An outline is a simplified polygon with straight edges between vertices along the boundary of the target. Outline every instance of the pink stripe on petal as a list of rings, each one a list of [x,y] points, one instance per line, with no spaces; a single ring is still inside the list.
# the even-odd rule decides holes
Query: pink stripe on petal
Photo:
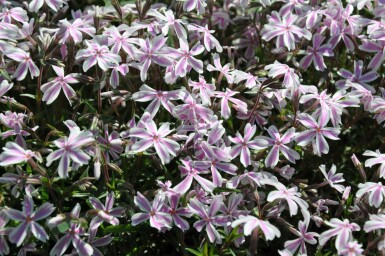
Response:
[[[66,235],[60,238],[52,249],[50,253],[50,255],[55,255],[60,256],[64,254],[72,240],[70,235]]]
[[[38,208],[36,210],[32,216],[31,214],[31,218],[35,221],[38,221],[47,217],[51,215],[55,209],[51,203],[48,203],[46,202]]]
[[[135,226],[149,219],[150,218],[150,214],[146,213],[137,213],[132,216],[131,221],[132,226]]]
[[[30,225],[31,231],[36,238],[41,241],[45,243],[48,238],[48,236],[46,232],[42,226],[36,222],[30,222]]]
[[[275,167],[277,165],[279,156],[279,147],[275,146],[270,150],[270,151],[265,160],[265,162],[266,166],[271,167]]]
[[[10,242],[14,243],[18,246],[20,246],[24,240],[27,234],[28,229],[29,225],[27,222],[22,222],[22,223],[11,231],[8,237]]]

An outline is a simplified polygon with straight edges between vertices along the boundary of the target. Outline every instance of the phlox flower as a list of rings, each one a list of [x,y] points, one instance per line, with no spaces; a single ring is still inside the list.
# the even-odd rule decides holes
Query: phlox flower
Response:
[[[14,40],[19,38],[20,36],[20,32],[19,28],[15,25],[10,23],[0,22],[0,39]],[[1,48],[6,47],[8,46],[6,45],[2,45]],[[1,40],[0,40],[1,42],[5,42]],[[13,48],[12,46],[11,48]]]
[[[211,18],[212,25],[218,25],[218,28],[222,30],[224,30],[229,26],[227,25],[232,24],[234,23],[229,14],[228,11],[224,11],[220,9],[219,10],[212,13]]]
[[[279,151],[284,155],[286,159],[293,163],[300,158],[300,155],[294,150],[285,145],[293,141],[295,137],[295,128],[290,128],[281,136],[277,128],[273,125],[266,129],[270,136],[270,138],[265,136],[257,136],[256,139],[263,140],[267,141],[268,147],[272,147],[267,156],[265,160],[265,165],[273,168],[277,165],[279,158]]]
[[[319,239],[319,245],[324,246],[328,240],[335,236],[336,236],[336,238],[335,245],[337,250],[342,250],[347,246],[348,242],[352,240],[352,232],[355,231],[359,231],[360,229],[359,225],[355,223],[350,223],[348,219],[343,220],[343,221],[336,218],[333,218],[329,221],[325,221],[325,224],[331,227],[332,228],[320,234]]]
[[[53,69],[57,76],[51,81],[41,86],[41,89],[44,94],[42,100],[47,102],[47,105],[50,104],[55,101],[62,89],[66,97],[70,104],[71,104],[71,98],[75,97],[76,93],[73,89],[69,84],[74,84],[80,82],[75,78],[76,74],[71,74],[64,76],[64,70],[62,67],[52,66]]]
[[[228,139],[236,145],[231,149],[230,153],[233,158],[239,155],[240,154],[241,155],[240,160],[242,164],[246,167],[250,165],[251,163],[250,149],[252,149],[256,150],[266,148],[269,144],[264,140],[259,139],[251,140],[254,135],[255,135],[256,131],[256,127],[255,125],[251,126],[250,122],[245,126],[244,133],[244,138],[238,131],[234,138],[230,137]]]
[[[113,208],[114,203],[115,199],[115,193],[111,192],[107,194],[106,200],[104,206],[100,201],[100,200],[94,197],[90,197],[89,200],[92,206],[95,210],[96,212],[96,216],[91,220],[90,225],[90,229],[97,229],[103,222],[104,221],[109,223],[112,225],[118,225],[119,221],[116,217],[121,217],[123,212],[123,207],[119,207]]]
[[[325,138],[325,137],[334,140],[339,140],[338,135],[340,132],[340,130],[336,128],[331,128],[325,127],[330,119],[329,113],[325,111],[326,112],[322,112],[318,118],[318,122],[311,116],[309,114],[303,113],[298,116],[298,120],[309,130],[296,134],[296,140],[300,146],[306,146],[310,141],[312,144],[314,153],[320,156],[329,152],[329,146]]]
[[[135,143],[130,149],[134,152],[142,152],[153,146],[154,146],[157,153],[163,165],[169,163],[171,159],[170,155],[176,156],[176,154],[180,147],[178,143],[166,137],[168,135],[173,131],[170,130],[169,123],[164,123],[158,128],[153,120],[150,119],[143,123],[145,128],[140,128],[136,127],[129,130],[129,136],[131,137],[140,138],[141,140]]]
[[[80,43],[83,39],[83,34],[81,33],[84,33],[90,36],[94,36],[95,32],[95,27],[88,25],[85,21],[80,18],[78,18],[70,22],[66,19],[60,20],[59,23],[59,28],[57,32],[56,33],[56,37],[60,39],[60,43],[62,44],[70,40],[71,40],[76,44]]]
[[[256,37],[257,31],[254,26],[250,25],[245,28],[243,35],[242,33],[243,37],[239,38],[238,48],[242,49],[246,48],[245,50],[244,57],[248,60],[253,59],[255,56],[255,47],[256,47],[260,44],[259,40],[260,39]]]
[[[232,178],[231,179],[231,180],[227,182],[226,186],[229,188],[237,188],[241,182],[241,184],[249,184],[252,186],[256,186],[254,185],[260,186],[265,185],[266,180],[268,182],[267,183],[272,185],[276,182],[278,182],[278,181],[275,176],[267,172],[259,172],[251,171],[249,172],[245,171],[244,174],[238,175]]]
[[[89,131],[81,131],[79,127],[71,120],[68,120],[63,123],[69,128],[70,132],[69,137],[65,137],[55,140],[54,143],[59,149],[51,153],[47,157],[47,166],[51,166],[52,162],[60,158],[60,161],[58,167],[58,173],[61,178],[68,178],[69,166],[71,160],[76,163],[81,165],[83,164],[87,164],[90,158],[81,148],[85,146],[94,141],[92,133]]]
[[[93,230],[91,228],[88,232],[89,235],[87,241],[90,246],[91,244],[91,246],[93,250],[93,256],[103,256],[103,255],[98,248],[98,247],[102,247],[107,245],[111,243],[113,241],[113,237],[109,234],[105,236],[97,238],[96,239],[97,229]]]
[[[316,70],[323,71],[326,67],[325,63],[324,62],[323,56],[332,57],[334,56],[332,49],[330,44],[327,44],[321,45],[322,43],[325,39],[325,37],[319,34],[315,34],[313,37],[313,43],[312,47],[308,45],[307,50],[305,55],[306,56],[301,59],[300,64],[301,68],[302,68],[306,70],[310,65],[313,61],[314,66]]]
[[[200,75],[199,78],[199,82],[192,81],[191,78],[188,82],[191,88],[195,91],[199,91],[199,95],[201,100],[202,100],[202,105],[209,106],[211,106],[211,97],[214,96],[215,86],[215,85],[207,83],[203,76]]]
[[[208,192],[212,192],[216,186],[213,182],[202,177],[200,175],[204,173],[207,173],[208,166],[206,165],[202,166],[196,165],[193,161],[189,159],[181,160],[182,164],[184,165],[178,167],[181,172],[181,176],[186,176],[183,181],[174,187],[174,191],[178,193],[183,194],[187,192],[190,188],[192,184],[193,180],[196,180],[204,190]]]
[[[39,69],[33,61],[31,57],[30,58],[30,53],[23,50],[19,48],[12,48],[9,50],[4,54],[8,57],[18,62],[20,62],[18,66],[13,74],[13,79],[14,77],[18,81],[24,80],[24,79],[29,71],[31,75],[31,78],[39,76]]]
[[[175,66],[175,75],[182,77],[186,76],[188,70],[189,70],[191,66],[195,71],[199,73],[203,73],[203,62],[201,61],[192,56],[195,56],[201,54],[204,50],[204,48],[199,42],[193,46],[191,50],[189,49],[189,45],[187,41],[188,40],[181,39],[179,40],[180,46],[180,48],[177,54],[179,58],[180,58]]]
[[[27,132],[23,126],[27,125],[26,124],[26,120],[28,117],[25,113],[20,113],[12,112],[8,110],[3,113],[0,113],[0,122],[10,129],[0,133],[0,135],[3,139],[12,136],[16,135],[17,136],[15,141],[19,146],[26,147],[26,144],[23,137],[21,136],[27,136],[31,133]],[[38,128],[38,126],[32,128],[33,132],[34,131]]]
[[[111,162],[110,161],[110,156],[115,160],[117,160],[120,156],[120,155],[123,151],[123,142],[121,138],[119,133],[113,130],[110,134],[108,130],[108,125],[105,125],[104,130],[104,136],[98,136],[97,141],[99,142],[98,143],[102,144],[104,148],[103,152],[104,156],[104,161],[107,163]]]
[[[244,224],[243,228],[244,232],[245,237],[246,236],[250,235],[255,228],[259,227],[262,231],[265,236],[266,241],[267,240],[272,240],[276,237],[280,237],[281,233],[277,227],[276,227],[266,220],[262,220],[250,215],[246,215],[248,216],[240,216],[237,220],[233,221],[231,225],[233,228],[238,226],[242,224]]]
[[[185,0],[183,6],[183,10],[189,12],[195,9],[197,10],[197,14],[200,15],[201,15],[205,12],[205,8],[207,4],[206,5],[206,0]]]
[[[376,183],[372,182],[367,182],[362,184],[358,184],[359,189],[356,194],[356,197],[359,198],[363,196],[363,195],[367,193],[369,194],[368,199],[369,201],[369,205],[378,208],[380,207],[385,195],[385,186],[383,186],[381,182]]]
[[[148,71],[149,68],[152,63],[155,63],[161,66],[166,67],[171,66],[173,63],[172,59],[168,55],[169,51],[168,48],[162,49],[166,43],[167,39],[162,35],[160,35],[155,37],[151,40],[147,38],[146,40],[140,39],[139,40],[140,49],[138,49],[137,56],[141,66],[140,72],[141,80],[144,81],[147,79]]]
[[[370,68],[375,71],[378,70],[382,63],[384,62],[385,58],[385,41],[383,40],[375,40],[377,41],[371,40],[363,40],[363,44],[359,46],[359,49],[365,52],[374,53],[375,53],[375,55],[371,60],[368,66],[368,68]]]
[[[371,167],[374,165],[380,164],[379,170],[380,169],[379,177],[381,178],[385,178],[385,154],[381,154],[379,150],[376,150],[376,152],[368,150],[366,150],[363,154],[363,155],[372,157],[374,157],[365,161],[365,167]]]
[[[253,75],[249,72],[248,73],[238,70],[234,70],[233,73],[235,77],[234,79],[234,83],[239,83],[244,80],[246,80],[245,85],[245,87],[250,89],[255,88],[259,88],[261,84],[261,80],[263,79],[259,79],[257,76]]]
[[[6,23],[12,23],[12,19],[13,20],[23,23],[23,22],[27,22],[29,19],[26,10],[20,7],[16,7],[9,9],[4,7],[0,13],[0,21]]]
[[[351,38],[355,38],[357,36],[355,30],[349,26],[342,25],[338,25],[339,27],[337,30],[336,34],[331,36],[331,37],[328,41],[329,45],[330,43],[333,49],[334,49],[342,39],[342,40],[345,45],[344,45],[349,53],[349,51],[352,51],[353,52],[355,48],[355,46]]]
[[[269,19],[269,23],[264,26],[262,32],[262,39],[269,41],[277,36],[276,43],[277,48],[284,46],[290,51],[295,49],[295,41],[303,37],[310,41],[312,34],[308,30],[298,27],[295,23],[299,17],[289,12],[286,16],[282,16],[274,10],[271,16]]]
[[[186,31],[182,25],[185,25],[186,23],[184,20],[180,19],[175,19],[175,17],[173,11],[171,10],[164,11],[164,15],[158,11],[154,9],[150,9],[147,13],[148,16],[152,16],[157,18],[157,19],[160,24],[159,24],[162,28],[162,34],[167,37],[170,28],[172,28],[175,32],[179,39],[187,39],[187,35]]]
[[[108,43],[110,47],[112,44],[111,52],[115,54],[119,54],[122,48],[125,53],[126,53],[133,59],[135,59],[137,51],[136,46],[135,48],[134,44],[138,44],[138,38],[132,37],[139,29],[144,28],[144,26],[140,25],[134,25],[129,27],[123,24],[118,27],[112,26],[108,28],[107,27],[105,34],[109,37],[109,41]],[[121,31],[124,31],[122,35]]]
[[[378,229],[385,229],[385,215],[383,214],[372,214],[369,216],[369,220],[365,222],[363,230],[367,233],[374,231]]]
[[[171,193],[166,197],[168,198],[169,206],[167,205],[166,207],[173,220],[173,223],[179,228],[184,231],[189,229],[190,227],[188,222],[184,219],[181,217],[188,217],[192,216],[190,210],[186,207],[178,207],[181,196],[180,194],[176,193]]]
[[[289,207],[290,215],[296,215],[298,212],[298,206],[300,206],[302,210],[306,211],[309,206],[302,198],[301,200],[301,193],[297,192],[298,188],[297,187],[293,187],[288,189],[281,183],[276,182],[278,183],[274,183],[274,186],[279,190],[271,191],[268,196],[266,201],[271,202],[278,199],[285,199]]]
[[[137,192],[137,196],[134,197],[134,203],[143,211],[146,213],[137,213],[132,216],[131,220],[133,227],[149,219],[151,227],[155,228],[159,230],[166,228],[171,228],[172,218],[170,214],[164,211],[165,209],[165,197],[162,195],[157,195],[152,203],[152,204],[139,192]]]
[[[30,150],[26,149],[25,149],[16,143],[14,142],[7,142],[5,146],[4,148],[3,146],[3,151],[0,155],[0,166],[5,166],[17,164],[24,163],[33,158],[37,159],[37,160],[41,161],[41,158],[36,154]]]
[[[223,198],[219,196],[214,198],[211,202],[210,206],[208,207],[204,205],[196,199],[190,199],[189,206],[189,210],[194,214],[198,215],[201,219],[195,222],[193,225],[199,233],[205,226],[206,228],[206,232],[208,236],[211,243],[217,242],[215,243],[222,244],[222,239],[220,233],[215,229],[214,225],[219,226],[227,226],[227,217],[222,215],[217,215],[217,213],[220,209],[223,203]]]
[[[241,112],[246,113],[247,111],[247,104],[244,102],[240,100],[233,97],[231,96],[233,96],[239,93],[240,92],[233,91],[227,88],[225,92],[221,92],[217,91],[215,93],[215,97],[220,98],[221,98],[221,115],[224,119],[228,119],[230,117],[231,113],[230,107],[229,105],[229,101],[235,105],[238,111]]]
[[[212,119],[214,114],[212,110],[200,104],[199,97],[195,96],[191,94],[186,91],[181,91],[180,95],[180,99],[185,103],[179,105],[174,108],[174,112],[178,117],[179,118],[183,120],[187,120],[192,124],[199,123],[202,119],[206,122],[211,122]]]
[[[109,80],[110,84],[114,89],[120,84],[119,77],[119,72],[124,78],[129,71],[129,69],[128,64],[122,64],[113,66],[112,67],[111,75]]]
[[[201,37],[203,37],[203,44],[208,52],[215,48],[218,53],[219,51],[219,53],[223,51],[223,49],[221,45],[217,39],[212,35],[210,35],[216,31],[214,30],[210,30],[208,29],[208,25],[205,25],[205,27],[200,26],[196,24],[188,24],[187,27],[187,29],[191,31],[195,31],[199,32],[203,34]]]
[[[83,49],[78,51],[75,57],[77,59],[84,60],[83,65],[83,69],[85,73],[92,67],[97,64],[103,71],[107,71],[111,67],[114,65],[118,65],[121,61],[121,57],[117,54],[111,53],[109,49],[106,45],[101,45],[95,41],[84,41],[88,49]]]
[[[225,76],[228,82],[229,83],[233,83],[234,79],[230,71],[230,63],[228,63],[223,66],[222,65],[220,61],[220,57],[219,54],[215,53],[213,56],[213,58],[214,66],[210,64],[207,65],[207,70],[211,72],[216,71],[220,72],[221,74],[220,78],[223,77],[221,76]],[[218,84],[220,81],[221,80],[219,78]]]
[[[51,203],[45,203],[39,207],[34,211],[34,202],[32,196],[26,195],[23,202],[23,211],[20,211],[6,207],[3,212],[12,220],[17,221],[21,223],[9,233],[9,240],[14,243],[19,247],[25,239],[29,230],[39,240],[45,242],[48,238],[47,234],[43,227],[36,222],[49,217],[55,209]]]
[[[308,2],[305,0],[288,0],[281,8],[279,12],[282,16],[286,16],[288,14],[293,12],[294,9],[297,14],[300,13],[301,13],[305,6],[307,7]]]
[[[334,183],[340,183],[345,181],[345,179],[341,176],[344,174],[340,173],[336,174],[336,166],[333,164],[331,168],[327,174],[326,172],[325,165],[321,165],[319,168],[330,186],[334,188],[341,193],[343,193],[345,189],[345,186],[337,184]]]
[[[280,175],[281,176],[288,180],[290,180],[292,177],[295,171],[296,170],[292,167],[289,166],[291,165],[286,165],[286,166],[279,168],[274,168],[274,170],[278,172]]]
[[[293,229],[292,233],[293,232],[298,238],[293,240],[286,241],[284,245],[285,249],[289,250],[293,255],[297,250],[299,247],[299,253],[302,254],[306,255],[307,254],[306,243],[312,244],[313,245],[317,244],[317,240],[314,238],[319,236],[319,234],[314,232],[308,232],[307,230],[309,226],[310,219],[310,215],[308,211],[306,210],[302,210],[302,215],[304,216],[304,220],[298,222],[298,230]]]
[[[292,91],[297,89],[298,88],[300,84],[299,80],[299,76],[295,73],[294,69],[285,64],[281,64],[280,62],[276,61],[272,64],[270,64],[265,66],[265,70],[269,71],[268,76],[274,78],[278,78],[276,77],[282,76],[284,77],[282,85],[289,89],[291,87]]]
[[[365,105],[365,102],[367,106],[366,110],[368,110],[373,113],[374,113],[374,117],[377,121],[378,124],[382,123],[385,119],[385,100],[384,96],[385,94],[385,90],[382,88],[380,88],[382,96],[374,96],[374,97],[370,94],[369,93],[371,92],[366,93],[366,96],[365,93],[361,99],[362,102],[363,100]]]
[[[149,105],[146,107],[145,112],[148,112],[153,118],[159,110],[161,104],[168,112],[172,113],[175,106],[170,100],[175,100],[179,99],[179,90],[168,91],[164,91],[156,90],[152,88],[145,84],[143,84],[139,89],[139,90],[132,95],[132,99],[139,102],[144,102],[151,101]]]
[[[74,248],[79,256],[86,256],[93,255],[94,250],[91,245],[84,241],[81,237],[87,235],[85,230],[77,220],[73,222],[69,223],[70,227],[68,231],[66,231],[64,236],[59,239],[51,250],[50,253],[51,256],[60,256],[64,254],[69,246],[71,242]],[[48,221],[50,226],[56,226],[65,221],[65,217],[60,215],[53,218]],[[79,219],[81,208],[78,202],[71,212],[71,217],[76,220]]]
[[[223,203],[220,209],[220,213],[221,212],[227,217],[227,221],[230,222],[239,218],[241,215],[245,216],[250,212],[246,210],[242,210],[238,209],[243,200],[243,196],[242,194],[232,193],[228,199],[227,205]]]
[[[42,7],[44,3],[54,11],[57,12],[63,5],[67,4],[67,0],[33,0],[29,3],[28,8],[29,6],[29,11],[34,12],[38,12]]]
[[[339,75],[346,79],[337,81],[336,84],[337,88],[344,89],[346,89],[348,85],[351,85],[346,82],[349,81],[353,83],[357,83],[361,85],[366,89],[371,91],[373,93],[375,92],[374,88],[368,84],[367,83],[371,82],[377,79],[378,75],[374,70],[370,71],[364,74],[363,73],[363,69],[364,69],[362,60],[357,60],[359,61],[354,61],[354,73],[351,72],[345,69],[341,69],[339,72]]]
[[[338,252],[339,255],[346,256],[359,256],[363,255],[364,249],[362,249],[362,244],[360,244],[356,241],[350,241],[344,246],[346,247],[341,248]]]
[[[199,142],[201,148],[204,153],[206,159],[202,161],[196,161],[195,163],[197,168],[205,169],[206,168],[211,168],[212,179],[215,186],[222,186],[223,179],[219,171],[220,170],[227,173],[231,175],[235,175],[237,168],[235,165],[230,163],[232,158],[226,151],[220,148],[211,146],[208,142],[204,141]]]
[[[20,168],[16,168],[17,172],[18,173],[12,173],[8,172],[4,173],[0,179],[0,184],[4,184],[8,187],[13,186],[10,190],[11,190],[11,194],[16,198],[18,198],[22,192],[28,193],[32,193],[36,189],[33,185],[42,183],[41,176],[42,175],[36,174],[29,174],[25,172]]]

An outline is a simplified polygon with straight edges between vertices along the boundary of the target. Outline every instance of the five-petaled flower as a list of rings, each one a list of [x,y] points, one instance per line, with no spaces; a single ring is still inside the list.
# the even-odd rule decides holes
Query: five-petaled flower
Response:
[[[343,220],[343,221],[336,218],[333,218],[329,221],[325,221],[325,224],[331,227],[332,228],[320,234],[319,239],[319,243],[321,246],[325,245],[328,240],[335,236],[336,236],[335,247],[336,245],[337,250],[343,250],[350,241],[351,241],[352,237],[352,232],[355,231],[359,231],[360,229],[359,225],[355,223],[350,223],[348,219]]]
[[[117,54],[111,53],[109,49],[106,45],[101,45],[95,41],[84,41],[88,49],[83,49],[78,51],[75,58],[77,59],[84,60],[83,65],[83,71],[86,72],[92,67],[97,64],[103,71],[107,71],[111,67],[114,65],[118,65],[121,61],[121,57]]]
[[[308,232],[307,229],[309,228],[310,216],[309,212],[306,210],[302,210],[302,215],[304,216],[304,220],[298,222],[298,230],[292,229],[290,229],[292,233],[293,233],[299,238],[292,240],[287,241],[284,243],[284,247],[294,255],[294,254],[297,250],[299,247],[299,253],[305,255],[307,254],[307,250],[306,247],[305,242],[313,245],[317,244],[317,240],[313,237],[318,237],[319,235],[318,233],[312,232]]]
[[[24,80],[29,70],[32,80],[34,76],[35,77],[39,76],[40,71],[39,70],[39,69],[32,59],[29,52],[25,52],[25,51],[19,48],[12,48],[12,49],[6,52],[5,54],[7,57],[12,59],[20,63],[13,74],[13,79],[14,77],[18,81]]]
[[[268,146],[272,148],[268,154],[265,160],[266,166],[272,167],[272,168],[276,166],[278,162],[279,158],[279,152],[281,152],[289,161],[293,163],[300,158],[300,155],[294,150],[285,145],[293,141],[295,134],[295,127],[289,129],[281,136],[276,126],[272,125],[267,130],[271,138],[264,136],[257,136],[256,139],[263,140],[267,141]]]
[[[119,207],[113,208],[114,203],[115,199],[115,193],[111,192],[107,194],[106,201],[104,205],[100,202],[100,200],[94,197],[90,197],[89,200],[92,206],[96,211],[96,216],[91,220],[90,227],[92,229],[97,229],[103,221],[107,222],[113,225],[118,225],[119,221],[116,217],[121,217],[123,212],[123,207]]]
[[[356,194],[356,197],[359,198],[368,193],[368,201],[370,206],[375,206],[373,207],[379,208],[381,204],[383,201],[385,194],[385,186],[380,182],[376,183],[372,182],[367,182],[363,184],[358,184],[359,189]]]
[[[220,209],[223,202],[223,198],[219,196],[214,198],[211,202],[210,206],[208,207],[202,204],[199,200],[195,199],[190,199],[189,208],[191,212],[199,216],[201,219],[195,222],[193,225],[199,233],[205,226],[206,228],[206,232],[208,236],[211,243],[222,243],[222,238],[219,232],[215,229],[214,225],[217,226],[227,226],[227,217],[222,215],[217,215],[217,213]]]
[[[73,220],[69,224],[70,228],[66,231],[64,236],[59,239],[55,245],[51,250],[50,255],[53,256],[59,256],[63,255],[69,246],[71,242],[78,255],[83,256],[93,255],[94,250],[91,245],[84,241],[81,237],[86,235],[86,231],[79,222],[78,219],[80,215],[81,208],[78,202],[72,210],[70,215]],[[52,226],[56,226],[67,220],[60,215],[51,219],[47,222]]]
[[[51,81],[41,86],[41,89],[44,94],[42,100],[46,101],[47,105],[50,104],[56,100],[59,95],[59,94],[62,89],[66,97],[70,104],[71,104],[71,98],[75,97],[76,93],[73,89],[69,84],[77,83],[79,82],[76,78],[76,74],[71,74],[64,76],[64,70],[62,67],[52,66],[53,69],[57,76]]]
[[[9,234],[9,240],[14,243],[19,247],[25,239],[29,231],[39,240],[44,242],[48,239],[48,235],[44,229],[41,225],[36,222],[46,218],[52,214],[55,208],[52,204],[47,202],[43,204],[34,211],[34,202],[32,196],[26,195],[23,202],[23,211],[20,211],[6,207],[3,212],[6,214],[9,219],[21,222],[18,226],[13,229]]]
[[[329,151],[329,146],[325,138],[325,137],[334,140],[339,140],[338,135],[341,131],[337,128],[331,128],[325,127],[330,120],[329,113],[325,111],[321,111],[321,113],[318,118],[318,122],[311,116],[309,114],[303,113],[298,116],[298,120],[302,123],[302,125],[309,129],[296,135],[296,140],[300,146],[306,146],[310,141],[312,144],[314,153],[321,157],[322,153],[327,154]]]
[[[238,131],[234,138],[230,137],[228,139],[236,145],[231,149],[230,153],[232,157],[237,157],[240,153],[240,159],[242,164],[246,167],[250,165],[251,164],[251,160],[250,149],[258,150],[261,149],[266,148],[269,144],[265,141],[267,140],[260,139],[256,139],[252,140],[252,137],[255,135],[256,131],[256,127],[255,125],[251,126],[250,122],[245,126],[244,133],[244,138]]]
[[[281,15],[275,11],[273,11],[269,19],[269,23],[265,25],[262,31],[262,39],[269,41],[277,36],[276,43],[277,48],[284,46],[289,50],[294,50],[295,46],[296,38],[301,38],[303,37],[310,41],[312,34],[308,30],[299,27],[294,23],[298,20],[298,16],[289,12],[286,16],[281,17]]]
[[[132,216],[131,220],[133,227],[149,219],[151,227],[155,228],[159,230],[166,228],[170,228],[173,219],[171,215],[166,212],[165,205],[165,199],[164,195],[158,194],[153,201],[152,204],[139,192],[137,192],[137,196],[134,197],[134,203],[143,211],[146,213],[137,213]]]
[[[171,159],[170,155],[176,156],[177,152],[180,148],[179,144],[173,140],[166,137],[168,135],[173,131],[170,130],[169,123],[163,123],[158,129],[155,123],[151,118],[144,123],[145,128],[140,128],[136,127],[129,129],[129,136],[131,137],[140,138],[141,140],[137,142],[132,146],[131,150],[134,152],[142,152],[153,146],[154,146],[157,153],[163,165],[169,163]]]
[[[30,150],[22,148],[21,146],[14,142],[7,142],[5,146],[4,148],[3,146],[3,151],[0,156],[0,166],[5,166],[27,162],[28,160],[32,158],[32,157],[41,161],[40,157],[37,154]]]
[[[278,228],[273,225],[268,221],[266,220],[262,220],[250,215],[246,215],[248,216],[240,216],[237,220],[233,221],[231,225],[232,227],[236,227],[242,224],[244,224],[243,228],[244,232],[245,237],[246,236],[250,235],[255,228],[260,228],[265,236],[266,241],[267,240],[272,240],[276,237],[280,237],[281,233]]]
[[[90,156],[85,153],[81,148],[93,142],[94,141],[92,133],[89,131],[81,131],[79,127],[71,120],[68,120],[63,123],[70,129],[70,133],[69,137],[65,137],[58,139],[54,141],[55,144],[59,149],[51,153],[47,157],[47,166],[51,166],[52,162],[60,158],[60,161],[58,167],[58,173],[61,178],[68,178],[68,174],[69,170],[70,160],[80,165],[89,163]]]
[[[271,191],[268,196],[267,199],[268,202],[273,202],[273,201],[278,199],[282,199],[286,200],[289,207],[290,212],[290,216],[298,214],[298,206],[300,206],[302,210],[307,210],[308,206],[309,207],[305,200],[304,201],[301,197],[301,193],[297,192],[299,188],[295,187],[289,188],[289,189],[281,183],[276,182],[278,183],[274,183],[274,186],[279,190]]]

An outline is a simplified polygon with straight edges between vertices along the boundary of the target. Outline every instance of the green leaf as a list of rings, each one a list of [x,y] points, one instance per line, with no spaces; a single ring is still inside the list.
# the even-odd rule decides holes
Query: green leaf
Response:
[[[89,169],[88,167],[81,175],[79,179],[81,179],[89,177],[89,171],[88,173]]]
[[[20,96],[25,97],[26,97],[36,100],[36,96],[31,94],[20,94]]]
[[[203,254],[199,251],[189,248],[186,248],[186,252],[187,251],[193,254],[194,255],[199,256],[203,256]]]
[[[82,193],[75,191],[72,193],[72,197],[79,197],[77,198],[84,197],[89,197],[90,195],[90,193]]]
[[[66,222],[61,222],[63,223],[60,223],[57,227],[59,231],[59,232],[64,234],[65,233],[70,229],[70,225]]]
[[[240,193],[241,191],[237,189],[227,188],[220,188],[218,187],[214,189],[213,193],[216,194],[224,192],[228,192],[232,193],[232,192],[236,193]]]
[[[105,234],[116,233],[122,233],[129,232],[133,230],[133,226],[132,228],[131,224],[123,224],[121,225],[109,226],[103,229],[103,233]]]
[[[11,81],[12,80],[8,73],[5,69],[0,69],[0,76],[8,80],[9,81]]]

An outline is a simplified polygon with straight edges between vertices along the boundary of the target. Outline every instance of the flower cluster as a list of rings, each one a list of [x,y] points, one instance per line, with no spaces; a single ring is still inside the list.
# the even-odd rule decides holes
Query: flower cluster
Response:
[[[0,222],[0,254],[49,252],[53,255],[87,255],[152,253],[159,255],[174,253],[180,255],[194,254],[241,255],[251,254],[314,255],[329,251],[342,255],[364,255],[385,249],[384,236],[385,158],[383,137],[385,116],[384,62],[385,58],[385,2],[368,0],[328,1],[282,0],[230,0],[144,1],[122,4],[114,0],[104,6],[83,6],[64,0],[34,0],[23,4],[13,1],[0,1],[0,176],[1,193]],[[366,159],[362,164],[356,155]]]

